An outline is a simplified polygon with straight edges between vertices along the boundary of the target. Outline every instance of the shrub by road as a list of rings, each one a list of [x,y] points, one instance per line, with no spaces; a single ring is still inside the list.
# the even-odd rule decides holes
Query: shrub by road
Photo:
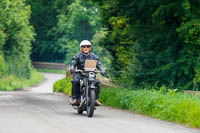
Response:
[[[184,94],[180,92],[176,92],[176,90],[169,89],[164,86],[158,90],[152,89],[154,90],[130,90],[122,88],[113,87],[107,88],[102,88],[101,92],[100,99],[99,99],[104,105],[122,109],[127,109],[135,112],[153,117],[159,119],[175,122],[197,128],[200,128],[200,97],[187,94]],[[57,92],[63,92],[68,94],[71,95],[71,78],[69,77],[58,81],[55,83],[53,89]]]

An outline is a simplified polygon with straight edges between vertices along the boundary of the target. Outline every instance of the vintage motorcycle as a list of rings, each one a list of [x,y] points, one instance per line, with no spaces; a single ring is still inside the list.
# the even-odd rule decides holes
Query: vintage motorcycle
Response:
[[[82,111],[87,111],[87,115],[88,117],[92,117],[94,113],[95,108],[96,96],[96,85],[95,87],[96,81],[96,77],[97,73],[101,73],[101,71],[94,70],[90,71],[75,70],[77,71],[74,73],[79,73],[81,75],[80,82],[80,93],[79,104],[77,105],[72,105],[73,108],[76,109],[78,114],[82,114],[84,112]]]

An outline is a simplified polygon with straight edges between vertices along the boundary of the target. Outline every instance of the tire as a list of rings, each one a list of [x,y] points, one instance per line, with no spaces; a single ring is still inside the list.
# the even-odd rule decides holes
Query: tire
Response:
[[[88,117],[92,117],[94,112],[95,106],[95,90],[90,90],[90,93],[88,97],[87,106],[87,115]]]

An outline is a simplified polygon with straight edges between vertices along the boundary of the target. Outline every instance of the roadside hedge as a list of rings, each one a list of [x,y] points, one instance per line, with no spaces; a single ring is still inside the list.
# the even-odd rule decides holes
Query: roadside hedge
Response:
[[[8,70],[7,65],[4,59],[3,54],[2,56],[0,52],[0,77],[4,76],[5,74],[6,76],[7,70]]]
[[[19,78],[14,75],[12,75],[0,77],[0,91],[8,91],[19,90],[23,88],[31,86],[39,83],[45,80],[44,75],[43,75],[40,73],[34,70],[31,70],[30,74],[31,74],[30,78],[29,79],[23,78]]]
[[[129,90],[121,88],[104,88],[106,89],[102,89],[101,93],[100,100],[103,104],[107,106],[111,106],[122,109],[127,109],[133,111],[137,113],[143,114],[156,118],[160,119],[179,123],[191,126],[191,127],[200,128],[200,97],[181,93],[179,92],[177,93],[173,90],[168,90],[167,92],[151,90]]]
[[[155,118],[163,120],[175,122],[193,127],[198,128],[200,128],[200,97],[182,93],[180,92],[175,92],[178,90],[168,89],[167,87],[163,86],[158,90],[153,89],[151,90],[130,90],[122,88],[113,87],[107,88],[102,88],[101,90],[100,99],[99,99],[104,105],[109,106],[110,106],[121,109],[126,109]],[[63,92],[69,94],[71,97],[71,78],[64,78],[64,79],[57,81],[54,85],[54,91],[59,92]]]
[[[71,95],[71,91],[72,83],[71,82],[72,78],[70,77],[66,78],[64,78],[55,82],[53,86],[53,91],[56,92],[63,92],[69,95],[70,97]]]
[[[34,35],[35,35],[33,27],[30,24],[31,9],[30,6],[26,5],[26,0],[1,0],[0,3],[0,57],[0,68],[6,63],[7,72],[3,72],[4,73],[8,75],[14,75],[19,78],[24,78],[29,79],[31,76],[31,61],[29,55],[30,57],[31,51],[31,43],[34,39]],[[0,70],[0,72],[1,74],[3,70]]]

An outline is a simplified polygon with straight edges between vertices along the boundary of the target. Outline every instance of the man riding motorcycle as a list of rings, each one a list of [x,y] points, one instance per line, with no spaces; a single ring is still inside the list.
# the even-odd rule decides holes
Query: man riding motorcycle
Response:
[[[102,67],[100,60],[99,62],[99,57],[93,53],[91,53],[91,45],[90,41],[86,40],[84,40],[80,43],[80,47],[81,53],[77,54],[73,57],[70,69],[70,72],[74,74],[73,77],[72,84],[72,105],[74,105],[78,104],[78,100],[80,96],[80,77],[81,75],[77,73],[74,73],[77,67],[78,70],[84,70],[85,60],[97,60],[97,69],[99,69],[103,75],[107,75],[107,74]],[[97,106],[101,106],[102,104],[98,101],[100,90],[100,83],[97,79],[96,84],[97,89],[96,94],[96,101],[95,105]]]

